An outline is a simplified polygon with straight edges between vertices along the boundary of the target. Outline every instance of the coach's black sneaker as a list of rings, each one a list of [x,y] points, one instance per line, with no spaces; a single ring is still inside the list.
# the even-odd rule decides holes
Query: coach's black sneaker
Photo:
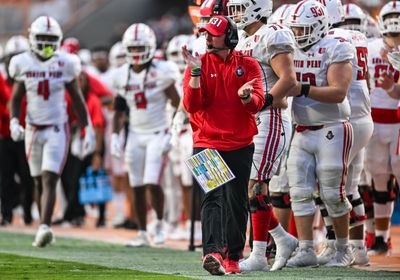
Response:
[[[382,236],[376,236],[374,245],[371,248],[369,252],[368,250],[368,255],[387,255],[389,251],[388,243],[385,242]]]

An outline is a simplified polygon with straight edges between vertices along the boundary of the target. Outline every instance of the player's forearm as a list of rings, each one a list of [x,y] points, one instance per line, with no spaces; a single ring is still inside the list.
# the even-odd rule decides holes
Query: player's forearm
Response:
[[[85,104],[83,100],[83,98],[79,98],[79,95],[78,97],[74,97],[72,98],[74,105],[74,109],[78,119],[79,123],[81,127],[85,127],[89,124],[88,117],[87,109]]]
[[[10,113],[11,119],[14,118],[19,118],[21,113],[21,108],[22,100],[25,94],[25,90],[24,86],[20,83],[16,83],[15,85],[14,83],[13,94],[10,106]]]
[[[278,101],[288,96],[297,96],[299,93],[299,89],[300,87],[295,77],[293,76],[293,77],[289,75],[279,78],[279,79],[270,91],[269,93],[274,96],[274,100]]]
[[[125,112],[116,110],[114,113],[113,119],[112,122],[112,132],[115,133],[119,133],[122,128],[122,122],[124,115]]]
[[[19,119],[21,110],[22,98],[14,96],[11,101],[11,111],[10,113],[11,119],[14,118],[15,118]]]
[[[86,106],[85,101],[79,87],[78,88],[77,80],[75,79],[70,82],[65,84],[67,90],[71,98],[73,105],[74,111],[76,114],[79,124],[83,127],[87,126],[89,123],[88,116],[88,112]]]
[[[335,87],[331,86],[319,87],[311,86],[309,91],[308,98],[310,98],[320,102],[329,103],[339,103],[343,102],[346,96],[348,91],[346,88],[342,87]]]

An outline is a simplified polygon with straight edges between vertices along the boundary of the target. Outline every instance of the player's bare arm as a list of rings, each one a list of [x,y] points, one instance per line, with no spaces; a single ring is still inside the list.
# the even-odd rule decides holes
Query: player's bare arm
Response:
[[[168,88],[165,89],[165,93],[168,99],[169,98],[171,100],[171,104],[174,108],[178,109],[180,104],[180,98],[175,86],[175,84],[171,84]]]
[[[76,79],[75,79],[70,82],[65,84],[66,88],[68,91],[72,101],[74,109],[81,126],[85,128],[88,124],[88,116],[86,107],[84,99],[80,89],[79,90],[78,84]]]
[[[351,84],[352,78],[352,66],[350,62],[343,62],[339,63],[335,63],[330,65],[327,72],[327,76],[328,86],[318,87],[311,86],[308,97],[321,102],[330,103],[341,103],[345,98],[347,94]]]
[[[271,66],[279,79],[270,91],[269,93],[274,96],[273,107],[282,108],[287,108],[287,103],[285,97],[290,96],[297,96],[300,89],[300,83],[297,82],[293,60],[293,55],[290,53],[282,53],[277,55],[271,59]]]
[[[14,118],[19,118],[21,110],[21,108],[22,100],[25,95],[26,91],[25,86],[23,82],[15,82],[13,86],[13,92],[11,102],[11,110],[10,115],[11,113],[11,119]]]

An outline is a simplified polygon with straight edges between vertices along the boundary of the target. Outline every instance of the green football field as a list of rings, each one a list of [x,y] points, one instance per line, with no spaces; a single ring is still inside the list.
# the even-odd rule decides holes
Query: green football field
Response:
[[[0,280],[11,279],[187,279],[191,278],[202,279],[216,279],[201,268],[201,254],[197,252],[191,252],[152,248],[126,248],[120,245],[88,241],[81,241],[59,238],[55,245],[45,248],[35,248],[31,246],[33,236],[29,235],[0,232]],[[224,279],[236,278],[253,279],[341,279],[400,279],[400,273],[383,271],[375,272],[353,269],[324,268],[293,269],[286,269],[276,272],[242,274],[241,276],[224,276]]]

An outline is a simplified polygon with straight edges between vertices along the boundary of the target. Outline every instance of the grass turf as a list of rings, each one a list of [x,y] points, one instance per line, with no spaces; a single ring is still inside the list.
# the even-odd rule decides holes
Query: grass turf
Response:
[[[86,279],[100,279],[104,278],[98,275],[103,272],[106,280],[107,275],[112,275],[117,279],[139,279],[139,277],[144,279],[161,278],[154,273],[170,274],[166,279],[172,279],[176,276],[183,276],[204,279],[216,279],[201,268],[201,254],[197,252],[177,251],[168,249],[152,248],[126,248],[120,245],[97,242],[58,238],[54,246],[43,248],[35,248],[31,246],[33,235],[0,232],[0,253],[31,257],[26,260],[34,260],[35,265],[42,266],[44,270],[35,272],[32,276],[37,279],[62,279],[60,273],[49,278],[45,278],[47,274],[59,270],[67,272],[67,268],[62,268],[67,261],[78,267],[77,275],[83,271]],[[350,279],[400,279],[400,273],[384,271],[373,272],[349,268],[321,268],[286,269],[276,272],[258,272],[240,275],[240,278],[249,279],[322,279],[327,280]],[[21,271],[17,264],[11,264],[7,266],[1,265],[4,258],[0,258],[0,279],[4,279],[5,272],[9,275],[15,271]],[[27,266],[22,271],[34,270],[36,266]],[[69,271],[66,275],[76,275],[70,265]],[[137,271],[148,272],[153,274],[140,274],[136,277]],[[237,279],[237,275],[230,277],[225,276],[224,279]],[[11,276],[7,279],[17,279]],[[82,264],[83,269],[79,268]]]
[[[184,277],[151,273],[134,270],[116,268],[112,268],[96,265],[86,264],[75,262],[68,262],[45,259],[29,257],[0,253],[0,266],[1,278],[2,280],[33,279],[39,279],[43,280],[50,279],[67,279],[71,280],[78,279],[150,279],[190,279]]]

